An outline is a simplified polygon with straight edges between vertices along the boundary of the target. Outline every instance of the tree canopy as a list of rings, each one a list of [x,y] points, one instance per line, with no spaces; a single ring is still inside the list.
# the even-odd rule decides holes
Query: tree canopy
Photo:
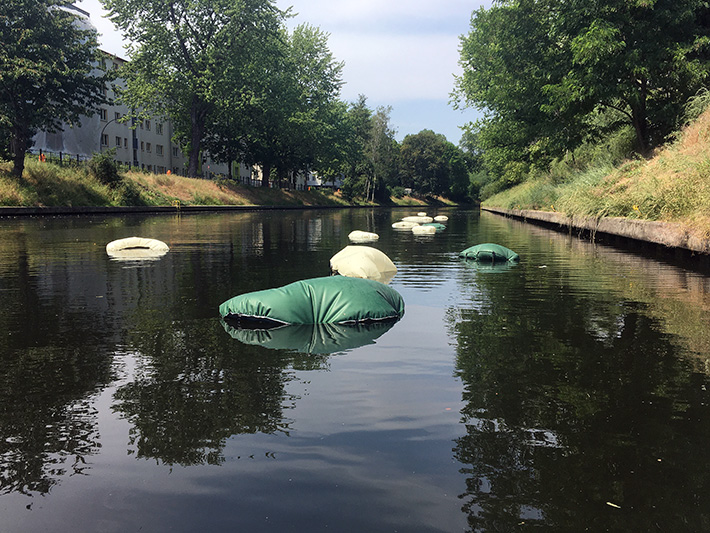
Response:
[[[227,87],[238,94],[247,92],[251,81],[245,76],[253,70],[254,60],[262,58],[271,51],[278,54],[279,32],[285,16],[270,0],[201,0],[197,2],[185,0],[102,0],[103,5],[109,12],[110,18],[132,44],[129,50],[131,60],[125,71],[127,86],[124,96],[125,102],[137,110],[146,109],[150,112],[169,116],[177,128],[176,138],[189,148],[188,176],[197,176],[200,148],[205,138],[208,118],[215,110],[220,96]]]
[[[707,3],[702,0],[499,0],[489,9],[481,8],[472,14],[470,33],[461,37],[460,62],[464,73],[457,78],[454,98],[457,106],[475,106],[483,111],[483,118],[469,127],[483,153],[482,157],[489,172],[514,184],[521,165],[545,166],[551,159],[577,147],[584,141],[626,124],[631,125],[635,133],[637,150],[642,153],[664,141],[677,126],[684,103],[709,79]],[[605,120],[596,120],[601,113]]]
[[[98,51],[95,30],[81,23],[78,14],[70,10],[71,1],[65,0],[4,0],[0,4],[0,132],[5,140],[0,142],[0,151],[13,159],[13,176],[22,177],[25,154],[30,147],[32,138],[39,129],[52,131],[61,127],[62,123],[77,121],[80,115],[92,114],[104,100],[105,75],[95,70]]]

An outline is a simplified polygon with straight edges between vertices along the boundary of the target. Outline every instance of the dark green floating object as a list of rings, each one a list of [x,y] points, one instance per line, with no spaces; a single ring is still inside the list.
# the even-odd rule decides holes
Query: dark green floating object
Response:
[[[404,302],[400,294],[389,286],[373,280],[340,276],[330,276],[299,281],[277,288],[253,292],[237,296],[221,304],[219,308],[220,315],[233,326],[254,329],[267,329],[288,324],[358,324],[399,319],[404,313]]]
[[[459,253],[459,257],[476,261],[483,262],[499,263],[506,262],[518,262],[520,258],[518,254],[507,248],[501,245],[490,243],[483,243],[468,248]]]

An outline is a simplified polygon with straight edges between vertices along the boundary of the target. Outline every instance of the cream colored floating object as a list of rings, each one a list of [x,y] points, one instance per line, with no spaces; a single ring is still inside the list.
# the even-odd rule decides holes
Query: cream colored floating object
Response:
[[[411,231],[416,235],[428,235],[435,234],[436,232],[436,227],[434,226],[420,226],[422,225],[418,226],[412,227]]]
[[[351,241],[358,242],[371,242],[379,240],[379,235],[375,233],[367,232],[359,230],[355,230],[350,233],[348,237]]]
[[[420,212],[416,214],[418,215],[416,216],[424,217],[428,216],[426,212]]]
[[[331,271],[344,276],[369,279],[387,283],[393,278],[397,271],[396,267],[386,254],[377,249],[366,246],[353,246],[351,245],[344,248],[330,259],[330,263]]]
[[[166,254],[170,250],[167,244],[159,240],[139,237],[129,237],[127,238],[119,239],[111,242],[106,245],[106,252],[112,258],[126,260],[156,259]]]
[[[400,221],[392,224],[392,228],[397,229],[410,229],[415,226],[419,225],[420,224],[416,222]]]
[[[434,221],[441,222],[443,222],[448,221],[448,217],[444,215],[439,215],[434,217]]]
[[[431,217],[425,216],[410,216],[402,218],[402,221],[409,222],[415,222],[419,224],[430,223],[434,221],[435,220]]]

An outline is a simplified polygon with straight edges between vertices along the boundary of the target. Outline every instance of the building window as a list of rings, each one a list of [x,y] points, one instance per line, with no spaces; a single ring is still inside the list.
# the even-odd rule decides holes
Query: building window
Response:
[[[100,118],[102,121],[106,121],[107,119],[107,111],[105,108],[101,108],[100,111]]]
[[[156,133],[160,135],[164,134],[163,133],[163,124],[161,123],[156,123]]]
[[[109,138],[108,134],[101,134],[101,146],[108,146]]]
[[[146,120],[145,123],[146,130],[150,131],[151,129],[151,124],[150,120]]]
[[[144,129],[144,121],[141,121],[140,124],[140,129]]]
[[[124,137],[124,148],[128,149],[128,139]]]
[[[142,140],[140,144],[141,146],[141,152],[145,151],[145,146],[143,141]]]
[[[115,112],[114,115],[114,120],[118,121],[121,117],[121,114],[119,112]]]
[[[176,157],[178,156],[178,147],[174,146],[173,145],[172,150],[173,156]]]
[[[146,143],[146,150],[147,152],[151,152],[151,143],[147,142],[149,143]]]
[[[147,170],[148,172],[152,172],[153,168],[152,170],[152,165],[147,165]]]
[[[160,156],[164,155],[163,154],[163,145],[156,144],[156,154]]]
[[[121,138],[120,136],[116,136],[115,139],[115,145],[118,147],[122,146],[121,145]]]

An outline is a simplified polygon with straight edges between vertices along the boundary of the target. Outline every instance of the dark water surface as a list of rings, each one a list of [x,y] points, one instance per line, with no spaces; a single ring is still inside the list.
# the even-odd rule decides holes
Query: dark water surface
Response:
[[[451,217],[444,233],[422,238],[390,227],[413,210],[360,210],[260,212],[171,216],[0,219],[0,532],[184,532],[207,531],[276,532],[634,531],[710,531],[710,320],[710,281],[706,276],[635,255],[476,211],[428,210]],[[393,326],[350,341],[355,346],[328,354],[311,354],[247,344],[230,336],[218,318],[218,304],[235,295],[329,274],[328,262],[355,229],[380,233],[379,247],[400,269],[390,284],[406,300],[405,316]],[[111,240],[135,235],[164,240],[172,249],[161,260],[128,263],[110,260],[104,247]],[[458,251],[481,242],[499,242],[521,254],[521,264],[507,269],[481,268],[458,260]]]

